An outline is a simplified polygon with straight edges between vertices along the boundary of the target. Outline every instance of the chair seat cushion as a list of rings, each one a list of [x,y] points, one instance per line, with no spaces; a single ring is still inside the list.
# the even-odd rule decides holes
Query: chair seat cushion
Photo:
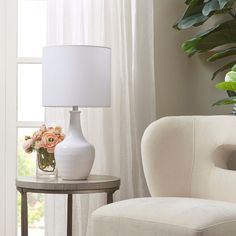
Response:
[[[92,217],[93,223],[93,235],[100,236],[182,236],[236,236],[236,204],[232,203],[193,198],[183,198],[162,197],[158,198],[141,198],[122,201],[111,204],[100,208],[94,212]]]

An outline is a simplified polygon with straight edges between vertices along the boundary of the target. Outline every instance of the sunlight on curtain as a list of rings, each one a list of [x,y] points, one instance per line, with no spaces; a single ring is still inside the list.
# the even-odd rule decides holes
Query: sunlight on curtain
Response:
[[[73,44],[82,44],[112,47],[112,95],[111,108],[94,108],[82,109],[82,123],[83,131],[87,139],[95,145],[96,156],[92,174],[106,174],[121,177],[121,186],[120,191],[116,193],[115,200],[119,200],[136,197],[149,196],[142,168],[140,145],[144,129],[156,118],[154,66],[153,0],[67,0],[48,0],[48,45]],[[73,235],[90,235],[90,223],[88,219],[92,211],[106,202],[105,195],[101,194],[77,196],[74,199],[73,228]],[[66,235],[66,196],[47,196],[46,226],[47,236],[59,236]],[[61,124],[66,130],[68,125],[68,109],[54,108],[48,108],[46,112],[46,123],[51,124]]]

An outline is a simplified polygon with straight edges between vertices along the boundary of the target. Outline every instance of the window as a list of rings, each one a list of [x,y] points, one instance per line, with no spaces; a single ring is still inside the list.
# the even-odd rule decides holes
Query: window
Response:
[[[46,43],[47,4],[46,0],[18,0],[18,33],[17,37],[18,41],[17,46],[17,122],[17,173],[20,176],[35,175],[35,154],[27,154],[23,152],[22,145],[25,135],[31,135],[35,129],[40,127],[44,119],[44,110],[41,105],[41,97],[42,69],[41,62],[42,48]],[[28,210],[29,234],[36,236],[44,235],[44,197],[40,194],[28,194]],[[18,235],[20,235],[20,197],[18,193],[17,203],[18,221]]]
[[[30,135],[34,132],[35,128],[39,128],[44,119],[44,110],[41,105],[42,69],[41,62],[42,48],[46,43],[46,26],[47,4],[46,0],[18,0],[18,23],[17,72],[17,136],[18,134],[17,143],[18,176],[35,175],[35,154],[25,154],[22,148],[22,144],[24,140],[24,135]],[[28,200],[29,210],[28,214],[29,228],[29,233],[35,236],[44,235],[44,197],[40,194],[28,194]],[[18,193],[17,203],[18,209],[18,230],[20,225],[20,197]],[[17,234],[20,235],[20,229]]]
[[[47,0],[0,0],[0,144],[0,186],[2,191],[0,193],[0,235],[9,236],[20,235],[20,230],[17,230],[17,220],[19,228],[19,209],[20,199],[16,192],[15,185],[15,179],[16,175],[35,175],[35,159],[34,155],[25,154],[22,149],[22,144],[25,135],[30,134],[42,124],[44,119],[44,110],[41,105],[41,85],[42,81],[41,68],[41,62],[42,48],[46,43]],[[29,194],[29,235],[40,236],[44,235],[43,226],[44,228],[44,202],[43,195],[35,194]]]
[[[41,62],[42,48],[46,43],[46,24],[47,4],[46,0],[18,0],[18,23],[17,72],[17,144],[18,176],[35,175],[35,154],[25,154],[22,148],[22,144],[24,140],[24,135],[30,135],[34,132],[35,128],[39,128],[44,119],[44,110],[41,105],[41,99],[42,69]],[[44,199],[42,194],[28,194],[28,200],[29,210],[28,214],[29,228],[29,233],[35,236],[44,235]],[[18,193],[17,203],[18,209],[18,230],[20,225],[20,197]],[[20,229],[17,234],[20,235]]]

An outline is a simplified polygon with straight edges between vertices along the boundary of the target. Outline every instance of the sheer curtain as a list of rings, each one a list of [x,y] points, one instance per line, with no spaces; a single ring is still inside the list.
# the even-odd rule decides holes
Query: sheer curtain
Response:
[[[142,134],[145,129],[156,117],[154,64],[153,0],[48,0],[48,45],[73,44],[79,44],[107,46],[112,48],[112,99],[110,108],[92,108],[82,109],[82,128],[87,139],[95,145],[96,156],[92,174],[104,174],[117,176],[121,178],[121,190],[115,194],[115,200],[119,200],[149,195],[142,168],[140,145]],[[92,211],[106,202],[105,195],[101,194],[89,195],[74,195],[73,218],[73,235],[80,236],[90,235],[90,224],[89,217]],[[46,231],[48,236],[61,236],[66,235],[66,196],[52,196],[48,195],[46,199]],[[52,108],[46,110],[46,124],[61,124],[66,132],[68,123],[68,109]]]

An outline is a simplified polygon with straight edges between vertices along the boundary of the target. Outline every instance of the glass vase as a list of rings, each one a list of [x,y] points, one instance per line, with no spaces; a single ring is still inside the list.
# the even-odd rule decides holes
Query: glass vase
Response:
[[[41,149],[37,151],[36,164],[36,177],[39,178],[55,178],[57,177],[57,173],[55,160],[54,153],[50,153],[45,149]]]

